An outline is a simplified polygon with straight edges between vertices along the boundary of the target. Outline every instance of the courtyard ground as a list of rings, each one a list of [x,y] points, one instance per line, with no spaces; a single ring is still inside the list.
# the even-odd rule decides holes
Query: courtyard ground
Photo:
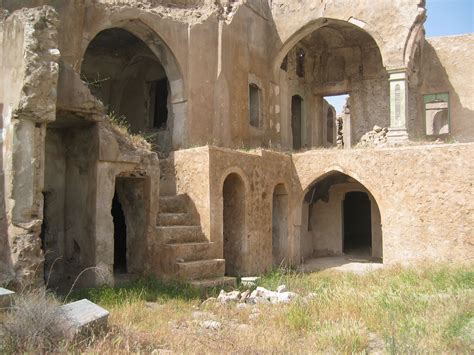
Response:
[[[111,314],[107,333],[75,343],[57,345],[64,351],[95,353],[127,353],[131,352],[156,353],[343,353],[473,353],[474,346],[474,269],[468,266],[429,264],[410,268],[386,267],[361,274],[331,270],[304,274],[293,271],[275,271],[262,278],[259,285],[274,291],[281,283],[300,296],[288,304],[259,304],[221,303],[208,297],[216,297],[219,290],[213,290],[204,295],[197,291],[179,284],[167,284],[151,279],[143,279],[115,289],[107,287],[85,290],[72,294],[75,299],[86,297],[109,310]]]

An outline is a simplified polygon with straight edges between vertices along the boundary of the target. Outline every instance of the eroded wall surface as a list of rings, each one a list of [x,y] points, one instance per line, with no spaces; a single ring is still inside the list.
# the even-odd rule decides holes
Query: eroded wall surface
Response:
[[[2,82],[0,101],[2,108],[3,130],[3,150],[4,192],[6,216],[8,224],[8,240],[7,247],[10,251],[10,258],[7,262],[7,275],[15,275],[16,280],[28,283],[39,282],[43,273],[40,235],[42,216],[42,200],[44,157],[44,142],[47,122],[54,120],[56,107],[56,87],[59,70],[58,65],[59,57],[57,29],[57,13],[51,8],[46,7],[35,9],[24,9],[9,16],[2,22],[2,60],[1,64]]]

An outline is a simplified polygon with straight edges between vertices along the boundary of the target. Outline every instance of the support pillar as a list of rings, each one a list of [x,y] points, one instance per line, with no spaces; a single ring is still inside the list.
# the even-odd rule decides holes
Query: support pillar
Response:
[[[408,113],[408,85],[407,72],[406,68],[402,68],[389,71],[390,93],[390,126],[388,134],[388,139],[390,143],[395,143],[407,140],[408,136],[406,124]]]

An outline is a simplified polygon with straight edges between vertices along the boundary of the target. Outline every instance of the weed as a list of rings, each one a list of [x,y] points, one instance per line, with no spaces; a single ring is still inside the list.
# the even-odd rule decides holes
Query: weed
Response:
[[[60,307],[60,302],[51,294],[42,289],[27,291],[15,296],[13,307],[8,312],[5,318],[3,326],[4,330],[4,338],[3,345],[0,345],[0,349],[8,353],[12,352],[19,353],[17,352],[48,351],[57,348],[59,344],[64,343],[63,336],[66,330],[63,325],[65,319]]]

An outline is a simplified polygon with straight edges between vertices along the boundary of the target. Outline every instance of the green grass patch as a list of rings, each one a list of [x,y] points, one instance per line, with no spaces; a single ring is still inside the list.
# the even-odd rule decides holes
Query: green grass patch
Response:
[[[185,301],[195,300],[199,300],[202,296],[199,290],[186,283],[177,281],[165,281],[149,277],[130,282],[118,287],[103,286],[98,288],[83,289],[75,292],[70,297],[75,300],[86,298],[95,303],[110,307],[133,303],[140,301],[145,301],[163,303],[172,299],[177,299]],[[213,289],[211,292],[216,293]]]

